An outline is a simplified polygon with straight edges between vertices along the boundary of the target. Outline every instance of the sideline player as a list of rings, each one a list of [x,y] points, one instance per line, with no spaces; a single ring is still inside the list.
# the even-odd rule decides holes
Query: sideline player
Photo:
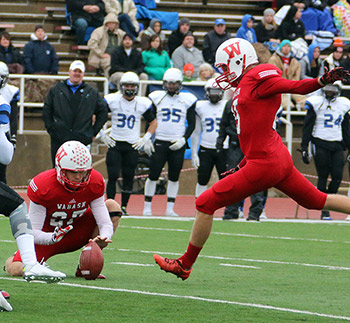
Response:
[[[341,82],[338,81],[333,84],[326,85],[322,90],[322,95],[313,96],[308,98],[305,104],[305,108],[307,112],[304,122],[303,132],[301,146],[303,163],[310,164],[310,159],[308,153],[308,146],[310,141],[313,145],[312,154],[313,154],[315,165],[318,176],[317,187],[320,191],[333,194],[337,193],[342,180],[343,173],[343,169],[345,165],[345,156],[344,151],[346,147],[350,151],[350,117],[348,113],[350,109],[350,101],[346,97],[340,96],[341,90]],[[321,217],[322,220],[332,220],[328,210],[322,210]],[[329,174],[332,178],[327,188],[327,181]]]
[[[123,180],[121,196],[121,209],[124,215],[128,215],[126,209],[132,191],[134,175],[138,160],[138,150],[145,149],[146,153],[150,155],[152,153],[145,148],[151,146],[146,144],[151,138],[157,127],[157,121],[151,108],[153,103],[148,98],[137,96],[140,83],[138,75],[133,72],[125,72],[121,78],[120,83],[120,92],[105,95],[105,99],[112,114],[112,129],[110,135],[103,134],[101,139],[109,148],[106,157],[106,161],[108,176],[108,180],[106,190],[107,198],[114,199],[116,192],[116,183],[121,171]],[[143,116],[149,124],[147,131],[144,136],[140,138],[141,117]]]
[[[155,254],[154,259],[163,270],[170,272],[184,280],[189,277],[192,267],[211,232],[214,211],[220,208],[237,202],[257,192],[266,190],[271,187],[275,187],[289,196],[302,206],[309,209],[328,209],[346,213],[350,213],[350,198],[342,195],[329,195],[316,189],[294,166],[289,152],[274,128],[275,117],[281,103],[281,93],[307,94],[335,81],[344,79],[350,72],[339,67],[327,72],[319,78],[296,81],[287,80],[281,77],[281,71],[273,65],[267,64],[258,65],[258,59],[254,48],[248,41],[238,38],[233,38],[220,45],[216,53],[216,66],[222,69],[223,74],[216,78],[218,85],[223,89],[236,87],[233,98],[233,110],[242,151],[246,155],[236,169],[229,172],[226,177],[220,180],[196,199],[196,206],[197,210],[189,245],[184,255],[177,259],[168,259]]]
[[[215,166],[220,179],[222,174],[226,169],[226,152],[228,148],[228,144],[226,140],[223,148],[217,153],[216,145],[221,119],[225,105],[227,101],[222,99],[223,95],[223,91],[218,87],[214,78],[208,80],[205,86],[205,91],[207,100],[200,100],[196,102],[195,110],[196,114],[196,124],[195,129],[191,137],[192,149],[192,163],[193,167],[197,168],[197,182],[195,196],[196,198],[207,189],[207,185],[211,176],[214,165]]]
[[[157,181],[166,162],[168,163],[168,179],[166,216],[178,216],[173,210],[178,191],[179,185],[178,181],[183,164],[187,140],[191,135],[195,127],[195,114],[194,109],[197,99],[192,93],[181,92],[183,77],[182,72],[176,68],[170,68],[163,75],[163,90],[151,92],[149,96],[153,103],[153,108],[157,117],[158,126],[155,133],[154,152],[151,157],[150,164],[150,172],[145,184],[145,199],[143,215],[152,215],[151,205],[153,197],[155,193]]]
[[[12,233],[15,239],[21,255],[23,259],[23,263],[19,268],[19,275],[24,277],[27,281],[36,280],[42,280],[48,282],[57,282],[63,280],[67,275],[58,271],[53,271],[37,262],[35,254],[33,232],[31,223],[27,213],[27,208],[25,202],[17,193],[4,183],[0,181],[0,213],[9,218]],[[10,106],[0,94],[0,163],[7,165],[11,162],[14,150],[13,144],[9,140],[10,137],[9,132],[10,128],[9,124]],[[12,308],[0,291],[0,311],[12,311]],[[0,83],[4,81],[4,75],[0,75]]]
[[[28,196],[30,200],[29,215],[33,226],[36,256],[39,262],[45,262],[54,255],[76,251],[85,245],[92,238],[102,249],[110,243],[113,232],[118,225],[121,214],[119,206],[115,201],[111,200],[104,201],[104,181],[102,175],[92,168],[92,157],[86,146],[77,141],[68,141],[59,148],[55,160],[55,168],[43,172],[32,179],[28,188]],[[10,257],[6,262],[6,270],[10,275],[18,276],[20,272],[22,256],[17,252],[14,257]],[[75,276],[80,277],[80,269],[78,268]]]

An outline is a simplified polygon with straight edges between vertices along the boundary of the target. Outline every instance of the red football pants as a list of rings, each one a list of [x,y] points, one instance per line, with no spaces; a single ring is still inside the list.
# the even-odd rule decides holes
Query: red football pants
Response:
[[[309,209],[316,209],[321,210],[325,205],[327,194],[317,190],[311,182],[310,182],[294,167],[292,159],[287,149],[284,145],[278,152],[264,159],[247,159],[247,163],[238,171],[220,180],[199,196],[196,200],[196,206],[197,210],[207,214],[212,214],[219,208],[236,203],[253,194],[274,187],[282,191],[302,206]]]
[[[55,255],[65,253],[72,252],[78,250],[87,244],[93,233],[97,225],[90,208],[83,215],[75,221],[73,225],[73,229],[67,234],[63,238],[60,242],[50,245],[41,245],[35,244],[35,249],[38,262],[47,261],[51,257]],[[13,262],[18,261],[22,261],[20,255],[19,251],[17,251],[14,256]]]

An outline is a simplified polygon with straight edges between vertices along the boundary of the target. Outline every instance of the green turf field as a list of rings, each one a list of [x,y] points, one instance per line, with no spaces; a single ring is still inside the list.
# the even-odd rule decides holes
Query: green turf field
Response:
[[[331,222],[322,223],[250,222],[215,221],[211,236],[196,263],[189,279],[184,281],[162,271],[155,265],[152,255],[156,252],[169,257],[180,255],[186,249],[193,221],[178,221],[124,217],[112,243],[108,249],[104,250],[105,262],[103,273],[107,276],[106,280],[87,281],[74,275],[80,252],[56,256],[47,262],[53,269],[65,272],[68,276],[64,283],[56,285],[48,285],[41,283],[28,283],[19,278],[9,278],[5,272],[0,272],[0,288],[10,292],[13,311],[0,313],[0,322],[195,322],[336,322],[350,319],[350,259],[349,254],[350,224]],[[0,217],[0,265],[16,250],[8,219]]]

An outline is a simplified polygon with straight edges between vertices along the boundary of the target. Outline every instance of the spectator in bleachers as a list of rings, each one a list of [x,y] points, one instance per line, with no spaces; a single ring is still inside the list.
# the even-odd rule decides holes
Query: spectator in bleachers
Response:
[[[162,29],[161,21],[157,18],[153,18],[150,22],[149,27],[142,33],[140,45],[141,46],[141,50],[145,50],[149,48],[150,40],[153,35],[157,35],[160,37],[162,44],[163,48],[166,48],[166,37]]]
[[[25,45],[24,50],[24,61],[25,73],[30,74],[50,74],[55,75],[58,73],[59,65],[59,60],[53,47],[47,40],[47,36],[45,33],[44,27],[41,25],[36,25],[34,32],[31,36],[31,40]]]
[[[102,26],[103,24],[105,13],[105,3],[101,0],[66,0],[66,7],[71,16],[72,24],[73,29],[75,30],[77,42],[78,45],[86,45],[85,36],[88,27],[92,27],[96,28]]]
[[[256,37],[258,42],[263,44],[268,47],[271,52],[273,52],[278,48],[280,41],[277,37],[276,35],[277,27],[278,27],[275,21],[274,20],[274,16],[275,12],[272,8],[268,8],[264,10],[262,19],[257,25],[255,28]]]
[[[1,61],[7,64],[9,71],[9,73],[19,74],[23,74],[24,70],[23,63],[23,58],[19,50],[14,47],[11,42],[11,37],[9,33],[5,31],[1,33],[0,34],[0,61]]]
[[[317,78],[321,73],[322,75],[321,71],[322,61],[320,57],[320,48],[314,44],[311,44],[309,47],[308,55],[306,55],[299,61],[301,68],[300,79]]]
[[[300,18],[301,18],[302,13],[301,9],[293,5],[292,5],[289,10],[278,29],[277,30],[277,36],[280,40],[287,39],[292,41],[297,39],[298,38],[303,38],[304,40],[305,34],[305,28],[303,23]]]
[[[145,69],[144,70],[147,74],[149,79],[154,80],[162,80],[165,71],[171,67],[170,60],[168,53],[163,49],[162,42],[160,36],[155,34],[150,37],[150,41],[148,49],[142,52],[142,58],[145,65]]]
[[[253,44],[257,42],[257,39],[255,31],[253,28],[254,21],[254,17],[252,15],[246,14],[245,14],[242,19],[241,26],[238,30],[236,36],[238,38],[242,38],[248,41]]]
[[[199,70],[199,75],[197,79],[199,81],[208,81],[208,80],[217,76],[218,76],[218,72],[217,74],[211,64],[207,63],[204,63],[200,65]]]
[[[232,37],[230,33],[226,31],[226,23],[224,19],[220,18],[216,19],[214,25],[213,30],[210,31],[205,35],[203,45],[203,56],[205,61],[211,64],[215,64],[215,54],[217,49],[223,42]]]
[[[179,21],[178,25],[178,29],[173,31],[170,35],[168,39],[168,48],[169,56],[171,57],[176,48],[178,48],[182,43],[186,34],[190,31],[193,32],[190,28],[190,20],[187,18],[181,18]],[[195,37],[195,44],[193,45],[197,46],[197,41]]]
[[[328,56],[322,61],[322,66],[320,71],[321,75],[324,73],[324,67],[327,67],[328,71],[336,67],[339,67],[341,61],[343,57],[343,42],[339,39],[335,39],[333,45],[332,53]]]
[[[113,13],[111,13],[106,16],[104,21],[104,25],[95,29],[92,34],[88,42],[88,46],[90,50],[88,60],[88,64],[98,69],[103,68],[104,76],[108,78],[109,76],[109,71],[111,63],[111,55],[114,49],[121,44],[122,38],[126,33],[117,27],[119,27],[119,22],[117,16]]]
[[[269,59],[268,63],[274,65],[279,68],[282,72],[282,77],[288,80],[296,80],[294,81],[300,80],[300,72],[301,68],[298,60],[291,55],[291,42],[287,39],[282,41],[279,48]],[[291,94],[292,101],[298,110],[304,107],[305,101],[305,96],[297,94]],[[288,94],[282,94],[282,105],[285,109],[288,104]]]
[[[344,54],[340,64],[340,66],[347,70],[350,70],[350,48],[348,48]],[[350,99],[350,90],[343,89],[342,93],[343,93],[344,96]],[[350,77],[346,77],[344,82],[342,83],[345,85],[350,85]],[[349,166],[350,167],[350,163]],[[349,169],[350,172],[350,168]],[[350,194],[349,195],[350,197]]]
[[[182,71],[185,64],[189,63],[193,64],[194,68],[194,72],[193,77],[196,78],[199,76],[199,67],[204,61],[202,53],[198,48],[194,46],[195,40],[194,36],[193,36],[192,32],[188,32],[185,36],[183,40],[182,45],[177,48],[173,53],[171,58],[173,62],[174,67]]]
[[[117,47],[112,53],[111,58],[111,68],[109,73],[110,75],[110,82],[119,88],[120,79],[125,72],[131,71],[135,73],[139,76],[140,80],[147,80],[148,78],[147,74],[144,71],[145,65],[143,61],[141,52],[133,46],[133,35],[125,34],[122,41],[122,45]]]
[[[183,81],[186,82],[190,82],[196,79],[193,76],[194,72],[194,68],[193,64],[189,63],[188,63],[184,65],[183,70]]]
[[[102,0],[105,4],[105,9],[107,13],[115,13],[118,17],[121,29],[123,30],[128,34],[132,35],[133,39],[138,36],[139,30],[139,24],[136,18],[137,9],[133,0]]]

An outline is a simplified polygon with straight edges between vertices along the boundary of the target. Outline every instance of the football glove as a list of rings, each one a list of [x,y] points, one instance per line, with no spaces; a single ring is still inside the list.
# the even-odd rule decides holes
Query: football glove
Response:
[[[186,143],[186,139],[183,137],[180,138],[175,140],[173,140],[171,141],[172,145],[169,146],[169,149],[173,151],[175,151],[181,149]]]
[[[200,165],[199,157],[198,154],[193,154],[192,159],[192,163],[193,167],[197,169]]]
[[[154,151],[155,151],[154,146],[151,140],[150,140],[146,141],[146,142],[143,147],[144,152],[150,157]]]
[[[324,67],[324,74],[320,79],[320,80],[324,85],[331,84],[338,80],[345,81],[345,78],[350,76],[350,72],[342,67],[337,67],[329,71],[327,67]]]
[[[297,149],[300,153],[301,151],[302,157],[302,159],[303,163],[308,164],[310,164],[310,161],[311,159],[307,150]]]
[[[56,243],[62,240],[65,235],[74,228],[72,227],[74,226],[70,225],[64,228],[57,226],[54,231],[51,238],[52,243]]]
[[[137,142],[132,145],[132,147],[136,150],[140,150],[143,146],[144,148],[144,146],[149,139],[150,141],[150,139],[152,135],[148,132],[146,132],[146,133],[143,137],[139,138]]]
[[[115,138],[114,140],[110,135],[109,135],[105,133],[104,132],[101,136],[101,138],[102,142],[106,144],[107,146],[107,147],[111,148],[115,146],[116,144]]]

